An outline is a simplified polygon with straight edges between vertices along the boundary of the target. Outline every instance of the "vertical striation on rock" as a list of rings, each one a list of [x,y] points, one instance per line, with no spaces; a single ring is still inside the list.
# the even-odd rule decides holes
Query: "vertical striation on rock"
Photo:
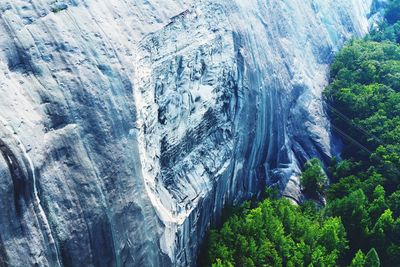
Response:
[[[366,34],[369,26],[368,17],[372,0],[272,0],[268,1],[117,0],[0,0],[0,266],[189,266],[195,264],[198,249],[210,225],[217,223],[224,205],[238,202],[261,193],[265,185],[278,184],[285,195],[295,199],[301,199],[298,181],[299,166],[314,155],[326,161],[334,153],[329,123],[325,114],[321,93],[327,81],[328,66],[335,52],[351,37]]]

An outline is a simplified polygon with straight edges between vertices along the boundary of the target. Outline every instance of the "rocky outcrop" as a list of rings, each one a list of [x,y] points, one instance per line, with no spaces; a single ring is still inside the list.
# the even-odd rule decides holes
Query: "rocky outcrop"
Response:
[[[238,202],[259,194],[266,185],[278,184],[283,194],[298,200],[301,196],[298,184],[299,166],[313,155],[326,160],[335,152],[321,97],[321,92],[327,81],[328,66],[333,55],[347,39],[367,32],[371,0],[205,1],[177,0],[104,1],[86,0],[0,0],[0,266],[183,266],[194,265],[199,245],[210,225],[217,223],[224,205]]]

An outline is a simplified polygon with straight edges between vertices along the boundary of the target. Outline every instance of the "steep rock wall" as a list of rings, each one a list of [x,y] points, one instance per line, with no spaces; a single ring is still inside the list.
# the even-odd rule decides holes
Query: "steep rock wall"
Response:
[[[210,224],[216,223],[224,204],[238,202],[257,194],[268,184],[279,184],[283,194],[298,200],[301,196],[298,185],[299,166],[312,155],[326,160],[332,153],[330,130],[321,99],[321,92],[327,80],[328,65],[333,55],[347,39],[367,32],[370,0],[208,1],[121,0],[115,1],[73,0],[68,1],[38,0],[0,0],[0,207],[0,265],[21,266],[179,266],[193,265],[198,248]]]

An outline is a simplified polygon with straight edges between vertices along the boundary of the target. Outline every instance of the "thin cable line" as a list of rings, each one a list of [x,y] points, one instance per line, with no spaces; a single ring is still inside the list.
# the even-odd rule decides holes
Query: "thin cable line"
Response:
[[[389,152],[397,154],[397,152],[388,147],[389,145],[384,142],[379,138],[377,136],[372,134],[366,130],[362,127],[354,123],[355,122],[339,111],[331,105],[326,101],[327,108],[335,113],[338,117],[347,122],[348,125],[360,131],[378,143],[386,148]],[[376,154],[370,150],[365,146],[343,131],[338,127],[332,123],[331,124],[332,128],[339,134],[350,142],[369,154],[369,156],[373,156],[385,164],[389,163],[394,169],[397,175],[400,175],[400,171],[398,167],[392,162],[387,162],[380,156]]]

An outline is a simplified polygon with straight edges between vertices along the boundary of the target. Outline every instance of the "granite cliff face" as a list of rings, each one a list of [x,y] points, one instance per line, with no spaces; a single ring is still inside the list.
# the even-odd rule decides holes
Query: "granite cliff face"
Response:
[[[194,265],[198,248],[210,224],[216,223],[224,204],[237,203],[258,193],[267,185],[278,184],[283,194],[296,200],[301,198],[298,182],[299,166],[313,155],[326,161],[334,152],[329,124],[321,100],[321,92],[327,81],[328,65],[333,55],[347,39],[367,33],[371,0],[271,0],[267,1],[243,0],[194,1],[190,0],[0,0],[0,266],[183,266]]]

